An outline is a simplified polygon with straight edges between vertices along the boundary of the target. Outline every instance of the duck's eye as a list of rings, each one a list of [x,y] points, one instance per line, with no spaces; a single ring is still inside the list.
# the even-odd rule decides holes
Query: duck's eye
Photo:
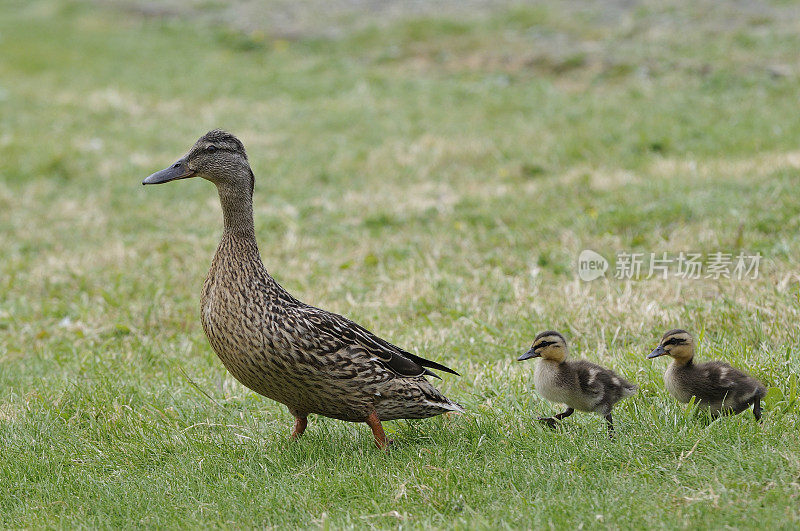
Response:
[[[206,150],[208,153],[214,153],[217,149],[217,147],[213,145],[211,145],[207,147]]]

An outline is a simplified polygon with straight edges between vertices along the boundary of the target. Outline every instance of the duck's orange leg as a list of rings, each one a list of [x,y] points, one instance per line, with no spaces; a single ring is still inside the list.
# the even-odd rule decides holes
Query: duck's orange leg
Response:
[[[386,438],[381,422],[376,412],[373,411],[365,421],[371,429],[374,437],[376,446],[380,449],[386,451],[388,448],[389,443]]]
[[[294,427],[293,431],[291,435],[291,439],[296,439],[300,437],[306,429],[307,425],[307,417],[296,417],[295,420]]]

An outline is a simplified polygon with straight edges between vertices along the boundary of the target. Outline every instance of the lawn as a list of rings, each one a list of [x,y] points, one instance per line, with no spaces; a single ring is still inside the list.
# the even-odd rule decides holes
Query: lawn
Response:
[[[800,237],[800,11],[792,2],[542,2],[526,5],[486,2],[384,16],[380,6],[328,14],[324,2],[309,2],[290,32],[269,17],[293,9],[290,2],[271,0],[250,15],[220,2],[6,0],[0,11],[0,528],[72,527],[573,528],[797,528],[800,523]],[[214,186],[199,179],[144,188],[142,178],[172,163],[204,132],[216,126],[230,130],[244,141],[256,176],[255,223],[263,260],[275,279],[301,300],[346,315],[400,346],[458,370],[436,384],[468,410],[463,415],[384,423],[395,443],[387,455],[374,448],[368,427],[313,416],[301,441],[288,441],[292,419],[285,408],[244,388],[228,375],[205,339],[199,320],[200,288],[221,232],[221,213]],[[608,441],[602,418],[576,413],[553,432],[534,420],[560,410],[535,394],[532,363],[515,363],[539,330],[561,330],[576,356],[607,365],[640,386],[640,392],[616,407],[617,438]],[[713,421],[668,397],[662,381],[665,359],[644,360],[666,329],[689,328],[699,340],[699,359],[726,359],[771,387],[761,425],[748,413]],[[681,253],[761,255],[757,278],[616,278],[614,257],[622,253]],[[575,272],[579,253],[590,248],[612,261],[605,278],[584,283]]]

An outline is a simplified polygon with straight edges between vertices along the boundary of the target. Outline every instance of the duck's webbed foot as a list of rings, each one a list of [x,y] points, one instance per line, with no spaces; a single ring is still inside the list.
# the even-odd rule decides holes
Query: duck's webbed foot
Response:
[[[569,407],[563,412],[550,417],[540,417],[536,420],[546,423],[551,429],[555,429],[557,425],[558,421],[570,416],[574,411],[574,409]]]
[[[538,417],[537,420],[546,424],[549,428],[554,429],[556,429],[558,421],[553,417]]]
[[[574,409],[570,407],[568,407],[565,411],[554,416],[553,418],[557,420],[561,420],[568,417],[574,413]]]

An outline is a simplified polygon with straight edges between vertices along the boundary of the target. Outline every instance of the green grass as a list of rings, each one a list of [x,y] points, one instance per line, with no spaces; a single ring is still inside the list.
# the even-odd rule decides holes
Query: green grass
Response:
[[[82,2],[10,1],[0,4],[0,517],[0,527],[438,527],[796,528],[800,519],[800,448],[797,376],[800,371],[800,239],[797,20],[791,4],[760,4],[746,12],[708,2],[646,3],[622,13],[551,2],[475,16],[378,21],[334,39],[310,33],[291,41],[213,24],[201,17],[159,18]],[[225,127],[244,139],[256,175],[255,220],[264,262],[278,281],[302,300],[349,316],[398,344],[455,368],[463,377],[446,376],[440,387],[469,410],[459,417],[385,423],[396,443],[387,456],[375,450],[367,427],[313,417],[302,441],[289,443],[290,416],[283,407],[246,390],[226,373],[202,334],[198,314],[200,288],[222,227],[214,187],[197,179],[144,190],[140,179],[172,162],[211,127]],[[615,409],[619,437],[609,442],[601,418],[575,414],[556,433],[538,426],[533,417],[557,411],[532,389],[532,365],[513,362],[546,327],[567,334],[574,355],[609,365],[641,386],[641,392]],[[660,377],[666,363],[643,359],[664,331],[680,325],[699,335],[701,358],[725,358],[773,387],[762,426],[746,414],[711,422],[667,397]],[[577,280],[574,261],[585,247],[611,258],[617,252],[761,252],[761,274],[756,280]]]

